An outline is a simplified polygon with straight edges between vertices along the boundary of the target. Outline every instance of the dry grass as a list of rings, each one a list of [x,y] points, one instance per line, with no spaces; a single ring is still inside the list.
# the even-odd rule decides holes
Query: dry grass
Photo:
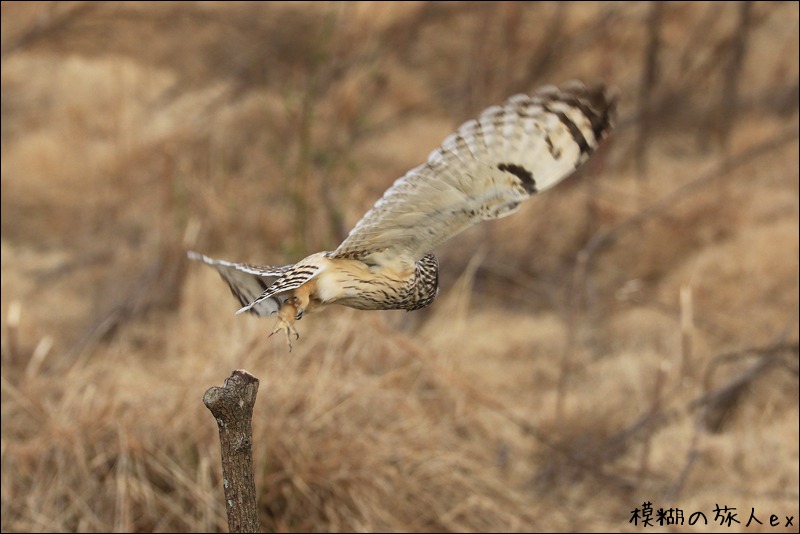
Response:
[[[2,531],[226,531],[215,423],[201,402],[203,391],[243,367],[262,380],[255,413],[256,480],[264,529],[284,531],[406,531],[639,530],[627,521],[643,502],[707,513],[710,523],[675,530],[714,530],[714,504],[737,507],[740,531],[768,530],[769,514],[798,517],[798,3],[673,4],[343,3],[2,3]],[[619,89],[621,118],[613,140],[576,176],[504,220],[476,227],[440,248],[443,290],[432,308],[412,314],[331,309],[298,324],[302,337],[290,355],[281,340],[265,339],[271,323],[234,315],[235,304],[216,274],[184,261],[185,230],[200,228],[193,247],[234,260],[282,264],[334,246],[393,179],[421,161],[462,120],[513,93],[571,79],[604,80]],[[752,507],[764,526],[744,528]]]

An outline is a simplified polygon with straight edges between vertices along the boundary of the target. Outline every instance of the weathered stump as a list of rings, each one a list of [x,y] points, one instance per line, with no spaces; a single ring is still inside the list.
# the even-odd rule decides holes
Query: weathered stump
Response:
[[[220,435],[223,481],[226,507],[230,532],[260,532],[253,468],[252,441],[252,415],[258,388],[259,380],[244,370],[236,370],[225,381],[223,387],[211,387],[204,393],[203,402],[216,419]]]

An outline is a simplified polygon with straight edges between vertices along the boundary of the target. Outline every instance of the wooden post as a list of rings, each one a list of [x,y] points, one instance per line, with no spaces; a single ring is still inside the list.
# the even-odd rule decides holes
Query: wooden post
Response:
[[[244,532],[251,533],[260,532],[253,468],[252,441],[252,415],[258,388],[259,380],[244,370],[236,370],[225,381],[223,387],[211,387],[204,393],[203,402],[216,419],[220,436],[224,493],[230,532]]]

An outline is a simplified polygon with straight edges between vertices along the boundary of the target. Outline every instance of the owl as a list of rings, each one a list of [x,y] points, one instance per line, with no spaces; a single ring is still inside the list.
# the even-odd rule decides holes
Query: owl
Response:
[[[438,294],[438,262],[431,250],[477,222],[502,218],[515,212],[523,201],[556,185],[587,161],[613,127],[616,101],[603,86],[588,87],[578,81],[559,86],[544,86],[530,95],[520,94],[510,97],[504,104],[487,108],[477,119],[466,122],[430,154],[426,162],[414,168],[393,183],[335,250],[314,253],[294,264],[282,266],[265,266],[223,261],[190,250],[188,257],[214,267],[242,306],[237,313],[248,312],[260,317],[276,315],[278,320],[270,335],[284,331],[291,351],[293,339],[300,339],[294,324],[306,314],[320,310],[329,305],[338,304],[362,310],[420,309],[430,305]]]

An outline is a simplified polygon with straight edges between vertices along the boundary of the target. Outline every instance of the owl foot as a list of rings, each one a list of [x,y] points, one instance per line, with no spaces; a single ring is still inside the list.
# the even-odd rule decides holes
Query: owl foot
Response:
[[[299,339],[299,334],[292,324],[302,316],[303,309],[299,309],[297,297],[291,297],[284,302],[278,313],[278,320],[275,327],[269,337],[280,331],[285,331],[290,353],[292,349],[292,342],[291,337],[294,336],[295,340]]]
[[[292,324],[279,317],[275,327],[268,337],[270,337],[280,331],[285,331],[286,336],[290,353],[292,349],[292,341],[291,337],[294,336],[295,340],[299,339],[299,334]]]

